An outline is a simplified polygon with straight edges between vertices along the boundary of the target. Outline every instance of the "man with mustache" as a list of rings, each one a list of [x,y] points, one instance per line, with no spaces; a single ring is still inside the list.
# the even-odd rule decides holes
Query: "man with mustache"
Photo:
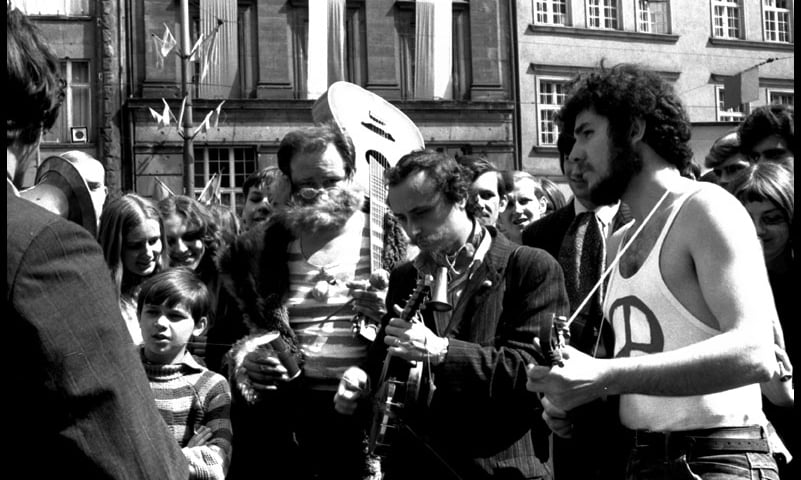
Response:
[[[757,236],[745,209],[730,195],[716,185],[689,180],[679,174],[692,159],[689,118],[672,86],[654,72],[630,64],[597,70],[578,78],[559,114],[563,132],[572,132],[576,140],[568,157],[581,165],[581,178],[587,185],[590,199],[596,204],[609,204],[621,200],[629,206],[635,221],[619,230],[609,241],[611,252],[635,237],[612,272],[603,307],[615,333],[613,359],[596,359],[568,345],[563,352],[563,367],[530,366],[529,390],[544,393],[545,419],[559,435],[569,431],[569,410],[607,395],[620,395],[619,416],[630,440],[626,478],[750,478],[754,475],[777,476],[765,432],[759,384],[779,375],[773,348],[772,326],[777,317]]]
[[[433,478],[441,479],[552,478],[543,463],[548,457],[548,431],[540,418],[537,397],[526,391],[526,364],[546,361],[535,344],[541,323],[567,312],[567,299],[559,266],[547,252],[513,244],[494,227],[481,225],[468,198],[471,175],[449,155],[428,150],[408,154],[387,172],[388,205],[412,241],[421,251],[414,260],[397,267],[391,274],[386,304],[396,309],[385,318],[385,327],[372,347],[370,364],[375,389],[387,348],[393,355],[389,369],[402,367],[395,359],[423,361],[434,387],[433,395],[401,410],[403,427],[396,437],[384,465],[388,479]],[[447,298],[453,309],[446,312],[423,308],[421,322],[400,318],[399,311],[420,278],[444,267],[447,271]],[[366,403],[367,395],[338,395],[335,401],[341,411],[352,411],[354,403]],[[424,410],[421,416],[409,414],[417,408]]]
[[[296,363],[301,365],[300,373],[271,353],[248,347],[248,340],[232,348],[235,393],[233,409],[234,451],[229,479],[260,471],[277,478],[314,479],[362,478],[366,471],[364,419],[336,413],[332,399],[346,367],[364,363],[370,341],[354,329],[354,311],[378,323],[385,312],[384,302],[385,286],[380,289],[365,286],[370,273],[369,217],[364,210],[364,189],[354,181],[355,166],[354,147],[349,137],[335,125],[328,124],[287,133],[278,149],[278,166],[291,184],[291,197],[286,206],[275,211],[271,219],[240,236],[218,262],[224,281],[243,309],[252,337],[272,330],[280,332]]]

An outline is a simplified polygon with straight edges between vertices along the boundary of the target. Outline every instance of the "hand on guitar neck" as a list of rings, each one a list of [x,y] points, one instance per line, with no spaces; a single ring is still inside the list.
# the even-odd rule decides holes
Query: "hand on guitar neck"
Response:
[[[437,365],[443,361],[447,352],[449,343],[447,338],[439,337],[421,322],[413,319],[405,320],[397,317],[390,319],[385,331],[384,343],[389,347],[389,352],[395,356],[410,361],[429,361],[432,366]],[[395,314],[401,315],[401,309],[395,304]]]

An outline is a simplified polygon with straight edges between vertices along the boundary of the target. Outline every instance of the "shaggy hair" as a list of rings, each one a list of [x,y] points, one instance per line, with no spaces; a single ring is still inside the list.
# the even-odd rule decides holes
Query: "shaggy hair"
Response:
[[[645,122],[643,141],[667,161],[683,172],[692,158],[692,151],[689,145],[691,126],[687,113],[673,87],[656,73],[635,65],[621,64],[608,69],[602,63],[600,69],[584,75],[579,75],[573,82],[567,99],[557,116],[562,131],[573,132],[576,118],[583,110],[592,109],[609,120],[609,135],[615,145],[624,145],[628,142],[631,129],[637,118]]]
[[[729,191],[743,203],[752,202],[769,201],[781,210],[787,223],[791,223],[794,217],[794,180],[793,173],[781,164],[773,162],[758,162],[741,171],[727,187]]]
[[[60,69],[58,60],[37,28],[16,8],[12,9],[10,3],[7,6],[7,82],[4,94],[6,118],[6,144],[7,148],[15,144],[24,145],[35,144],[43,131],[49,130],[55,124],[65,93],[65,81],[59,74]]]
[[[791,151],[795,154],[794,131],[794,110],[792,106],[776,104],[761,106],[750,113],[739,127],[738,132],[742,151],[748,156],[755,146],[764,139],[772,135],[778,135],[786,141]]]
[[[286,134],[282,140],[277,153],[279,169],[291,180],[291,160],[298,153],[321,153],[330,145],[334,145],[342,157],[347,178],[352,177],[355,171],[355,149],[351,139],[345,132],[333,123],[327,123],[322,125],[293,131]]]
[[[165,220],[174,214],[184,218],[187,223],[187,231],[198,229],[206,250],[196,270],[201,279],[208,282],[216,276],[215,257],[223,241],[221,232],[207,208],[197,201],[189,197],[180,195],[166,197],[157,204],[162,217]],[[165,244],[165,250],[169,250],[169,245]]]
[[[455,204],[468,198],[468,192],[471,182],[471,174],[469,170],[461,165],[452,157],[448,154],[431,150],[419,150],[405,155],[399,159],[396,165],[385,172],[385,179],[388,187],[394,187],[401,183],[409,176],[419,171],[424,171],[435,184],[435,190],[443,194],[450,203]],[[466,202],[466,210],[470,218],[474,217],[475,207],[470,202]]]

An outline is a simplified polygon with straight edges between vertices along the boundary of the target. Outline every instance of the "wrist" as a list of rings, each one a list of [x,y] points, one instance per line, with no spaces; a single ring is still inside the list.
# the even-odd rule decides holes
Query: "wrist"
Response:
[[[439,337],[440,341],[437,344],[437,349],[433,352],[431,360],[433,365],[435,366],[443,363],[447,355],[449,346],[449,342],[448,338],[443,338]]]

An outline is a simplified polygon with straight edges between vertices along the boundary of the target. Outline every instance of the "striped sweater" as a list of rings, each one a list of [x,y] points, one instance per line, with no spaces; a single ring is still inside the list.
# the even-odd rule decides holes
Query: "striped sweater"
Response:
[[[224,480],[230,462],[232,433],[230,418],[231,395],[227,380],[222,376],[199,365],[188,352],[181,363],[173,364],[153,364],[146,361],[143,352],[141,358],[155,398],[158,409],[183,451],[190,465],[191,478]],[[188,447],[186,446],[199,426],[205,426],[211,429],[212,437],[202,446]]]
[[[313,265],[302,255],[299,240],[292,241],[288,247],[288,259],[290,291],[288,297],[288,305],[290,324],[296,334],[305,357],[304,374],[310,389],[335,391],[340,377],[349,366],[362,364],[367,354],[368,342],[352,332],[352,319],[355,311],[349,306],[342,308],[351,298],[346,283],[353,280],[366,280],[370,276],[369,247],[369,220],[365,216],[364,227],[361,231],[360,248],[350,248],[343,251],[334,264],[322,266]],[[320,280],[329,282],[327,295],[323,298],[313,295],[314,287]]]

